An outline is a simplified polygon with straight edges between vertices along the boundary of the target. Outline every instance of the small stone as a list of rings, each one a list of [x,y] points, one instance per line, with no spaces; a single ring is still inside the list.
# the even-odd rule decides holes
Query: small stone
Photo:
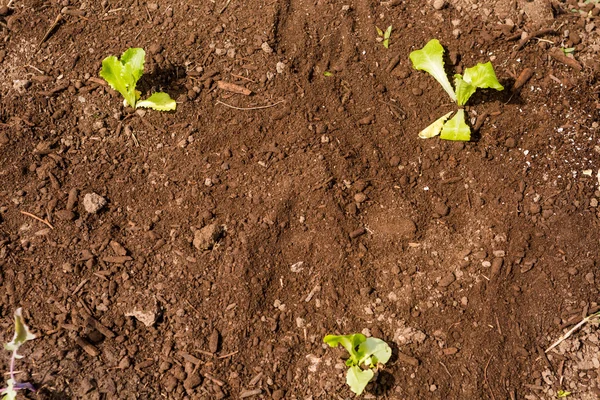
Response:
[[[433,4],[433,8],[436,10],[440,10],[444,8],[446,5],[446,1],[444,0],[434,0]]]
[[[20,93],[24,93],[31,85],[31,81],[27,80],[14,80],[13,83],[13,89]]]
[[[411,91],[414,96],[421,96],[423,94],[423,90],[421,88],[415,87],[417,88],[412,88]]]
[[[537,203],[531,203],[529,209],[530,213],[535,215],[541,212],[541,206]]]
[[[194,247],[199,250],[207,250],[211,249],[214,245],[220,238],[224,232],[223,227],[217,224],[210,224],[195,232],[193,243]]]
[[[277,73],[281,74],[282,73],[285,71],[285,67],[286,67],[285,63],[281,62],[278,62],[276,65],[276,69]]]
[[[72,211],[66,210],[60,210],[55,213],[56,216],[59,220],[68,221],[75,219],[75,215]]]
[[[273,53],[273,49],[271,47],[267,42],[263,42],[261,46],[261,48],[265,53],[269,54]]]
[[[131,361],[129,357],[126,356],[122,358],[118,365],[118,368],[121,369],[126,369],[130,367],[131,363]]]
[[[593,197],[590,201],[590,206],[595,208],[596,207],[598,206],[598,199],[594,198]]]
[[[392,156],[389,161],[391,167],[398,167],[398,166],[400,163],[400,157],[396,156]]]
[[[183,384],[184,388],[188,391],[191,391],[202,383],[202,378],[197,371],[188,376],[185,380]]]
[[[355,202],[360,204],[367,200],[367,196],[363,193],[362,192],[355,194],[354,197]]]
[[[279,400],[283,399],[285,395],[285,391],[281,389],[278,389],[273,392],[272,397],[273,400]]]
[[[585,279],[589,284],[593,285],[595,282],[595,277],[593,272],[590,272],[585,275]]]
[[[154,55],[159,53],[162,52],[163,48],[161,44],[155,43],[154,43],[149,46],[148,51],[150,55]]]
[[[0,7],[0,16],[5,16],[9,14],[10,9],[5,5],[1,6]]]
[[[455,347],[448,347],[450,348],[446,348],[443,350],[443,354],[447,356],[456,354],[458,351],[459,350]]]
[[[510,137],[508,138],[507,138],[505,142],[505,146],[510,149],[511,148],[515,148],[516,146],[516,140],[514,138]]]
[[[371,124],[374,120],[375,119],[374,115],[369,115],[365,117],[360,119],[358,122],[359,125],[367,125]]]
[[[429,387],[430,392],[435,392],[437,390],[437,386],[433,384]]]
[[[103,197],[95,193],[89,193],[84,196],[83,204],[85,211],[91,214],[94,214],[101,210],[107,204],[107,200]]]
[[[456,279],[454,274],[451,272],[440,280],[438,284],[441,287],[446,287],[452,284],[455,280]]]
[[[444,203],[440,201],[434,203],[433,207],[433,211],[437,214],[443,217],[448,215],[450,211],[450,208]]]
[[[168,374],[169,375],[165,375],[165,377],[162,382],[162,384],[166,392],[170,393],[174,390],[178,383],[176,378],[172,375]]]

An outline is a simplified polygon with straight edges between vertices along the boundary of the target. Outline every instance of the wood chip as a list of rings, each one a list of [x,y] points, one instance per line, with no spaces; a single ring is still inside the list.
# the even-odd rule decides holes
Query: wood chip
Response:
[[[219,80],[221,81],[217,81],[217,85],[220,89],[234,93],[248,96],[252,94],[252,91],[242,86]]]
[[[519,75],[516,80],[513,87],[514,90],[519,90],[534,74],[534,70],[531,68],[525,68]]]
[[[557,61],[566,65],[574,69],[579,73],[583,68],[579,62],[573,58],[566,56],[560,49],[555,47],[550,50],[549,55]]]
[[[115,334],[108,328],[101,323],[93,317],[89,316],[86,320],[86,323],[94,328],[107,338],[114,338]]]
[[[262,393],[262,389],[257,389],[253,390],[246,390],[240,393],[240,399],[242,399],[258,395]]]
[[[92,357],[96,357],[100,355],[100,351],[93,345],[86,340],[80,337],[77,337],[75,341],[82,349]]]

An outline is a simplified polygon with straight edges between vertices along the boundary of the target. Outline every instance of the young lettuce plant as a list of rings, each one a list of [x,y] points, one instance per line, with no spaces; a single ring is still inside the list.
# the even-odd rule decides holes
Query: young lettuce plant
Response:
[[[350,388],[355,394],[360,395],[363,391],[374,375],[373,369],[378,368],[389,360],[392,353],[391,349],[387,343],[380,339],[370,337],[368,338],[361,334],[341,335],[343,336],[328,335],[323,339],[330,347],[336,347],[341,344],[348,352],[350,356],[347,360],[345,365],[349,367],[346,377],[346,381]],[[365,365],[368,369],[362,369],[360,365]]]
[[[429,138],[439,135],[441,139],[457,141],[470,141],[471,131],[465,120],[465,112],[463,107],[478,88],[492,88],[500,91],[504,89],[497,79],[491,62],[480,63],[473,67],[466,68],[463,75],[454,74],[455,89],[450,83],[445,71],[443,58],[444,50],[440,43],[437,39],[431,39],[422,49],[411,52],[409,56],[414,68],[428,72],[441,84],[452,100],[457,103],[459,108],[454,117],[447,121],[453,111],[445,114],[419,133],[419,138]]]
[[[9,373],[10,377],[7,381],[7,387],[0,390],[0,395],[3,395],[2,400],[15,400],[17,395],[17,391],[25,389],[35,391],[35,389],[32,384],[28,383],[17,382],[15,378],[15,360],[24,357],[18,354],[19,347],[30,340],[35,339],[36,336],[30,332],[28,326],[24,323],[22,315],[22,309],[18,308],[14,313],[15,327],[15,333],[12,341],[4,345],[5,349],[12,352],[10,364],[10,369]]]
[[[140,48],[130,48],[122,54],[120,60],[113,56],[109,56],[102,61],[102,68],[99,75],[115,90],[119,92],[124,98],[124,106],[128,105],[134,108],[142,107],[149,108],[160,111],[168,111],[176,109],[176,103],[168,94],[161,92],[153,93],[150,97],[145,100],[139,101],[141,93],[135,89],[138,81],[142,76],[144,71],[145,55],[145,51]]]

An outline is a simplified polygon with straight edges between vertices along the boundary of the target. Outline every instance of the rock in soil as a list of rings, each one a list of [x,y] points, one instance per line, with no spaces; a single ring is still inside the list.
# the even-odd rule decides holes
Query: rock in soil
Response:
[[[210,224],[195,232],[193,243],[194,247],[199,250],[208,250],[212,249],[215,243],[220,239],[224,232],[224,228],[220,225],[216,224]]]
[[[85,211],[91,214],[94,214],[101,210],[105,205],[106,207],[107,202],[105,198],[95,193],[89,193],[84,196],[83,204]]]

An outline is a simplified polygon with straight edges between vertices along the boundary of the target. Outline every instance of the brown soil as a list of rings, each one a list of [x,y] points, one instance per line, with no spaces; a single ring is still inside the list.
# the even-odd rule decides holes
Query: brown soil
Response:
[[[554,399],[559,389],[572,391],[571,399],[597,398],[600,391],[599,367],[577,370],[566,349],[543,356],[544,350],[583,314],[597,310],[599,246],[599,84],[595,29],[599,7],[555,0],[484,9],[487,2],[454,1],[438,10],[426,2],[359,0],[258,0],[145,2],[141,0],[77,1],[14,0],[7,15],[1,16],[0,71],[0,312],[5,341],[11,340],[13,310],[20,306],[40,338],[26,346],[18,379],[31,381],[41,389],[28,398],[51,399],[343,399],[352,397],[344,379],[343,352],[322,345],[324,335],[361,332],[385,339],[394,347],[394,356],[364,397],[395,399]],[[492,59],[505,92],[478,92],[470,101],[469,118],[486,118],[472,143],[420,140],[416,133],[453,106],[439,85],[426,73],[413,71],[407,54],[437,37],[449,51],[452,72]],[[97,77],[102,58],[141,46],[149,53],[141,93],[163,90],[178,100],[177,112],[133,112],[122,107],[122,99]],[[87,213],[83,198],[94,192],[108,202],[97,213]],[[550,56],[554,48],[573,47],[577,66]],[[376,27],[394,26],[388,50],[377,41]],[[253,90],[249,97],[216,87],[221,80]],[[534,76],[518,91],[512,85],[524,68],[533,68]],[[521,44],[519,33],[555,28]],[[58,14],[64,17],[43,41]],[[8,352],[1,365],[8,371]]]

